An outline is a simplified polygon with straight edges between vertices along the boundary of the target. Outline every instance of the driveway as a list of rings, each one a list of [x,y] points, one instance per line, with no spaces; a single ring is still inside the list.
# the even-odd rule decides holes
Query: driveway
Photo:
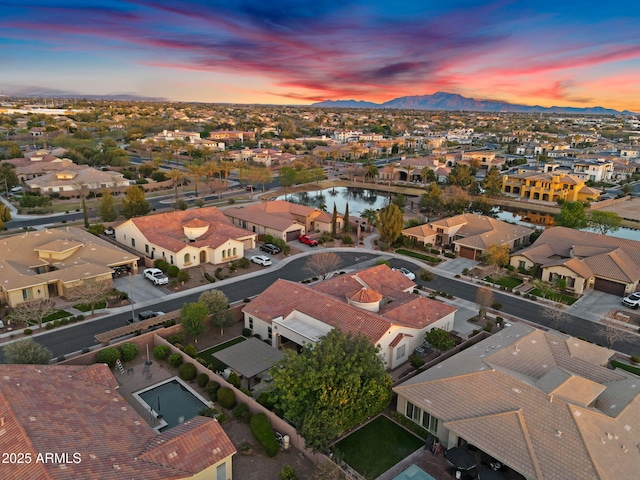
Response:
[[[567,307],[566,312],[581,318],[597,322],[609,312],[614,309],[625,310],[631,310],[621,304],[621,297],[600,291],[592,290],[587,290],[582,297],[571,306]]]
[[[142,274],[125,276],[114,279],[115,288],[121,291],[128,293],[134,304],[139,304],[145,302],[150,302],[154,300],[165,296],[170,293],[166,286],[156,287],[148,280],[144,278]]]
[[[436,267],[431,269],[434,273],[443,275],[450,278],[457,274],[461,274],[464,269],[471,270],[481,262],[470,259],[458,257],[459,258],[452,259],[442,263]]]

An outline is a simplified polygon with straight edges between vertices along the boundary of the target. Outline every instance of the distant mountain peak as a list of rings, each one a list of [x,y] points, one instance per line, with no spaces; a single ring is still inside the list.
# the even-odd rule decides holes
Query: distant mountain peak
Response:
[[[401,97],[379,104],[362,100],[330,100],[312,104],[313,107],[343,108],[381,108],[424,110],[462,111],[499,112],[534,113],[563,113],[586,114],[634,114],[626,110],[622,111],[595,106],[586,108],[559,106],[547,107],[516,104],[494,100],[481,100],[465,97],[459,94],[438,91],[431,95],[407,96]]]

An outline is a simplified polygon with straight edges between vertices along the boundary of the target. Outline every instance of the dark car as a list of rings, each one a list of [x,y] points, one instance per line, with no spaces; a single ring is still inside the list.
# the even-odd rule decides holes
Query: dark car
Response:
[[[268,243],[261,246],[260,249],[261,250],[268,253],[273,254],[277,254],[280,252],[280,248],[274,244]]]

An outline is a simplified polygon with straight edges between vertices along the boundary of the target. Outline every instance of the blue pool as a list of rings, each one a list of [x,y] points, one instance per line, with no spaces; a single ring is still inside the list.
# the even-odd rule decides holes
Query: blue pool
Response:
[[[176,377],[163,383],[135,393],[133,397],[137,397],[149,413],[151,419],[155,419],[155,427],[161,429],[170,428],[178,425],[196,416],[201,409],[209,406],[204,398],[199,395],[179,379]]]

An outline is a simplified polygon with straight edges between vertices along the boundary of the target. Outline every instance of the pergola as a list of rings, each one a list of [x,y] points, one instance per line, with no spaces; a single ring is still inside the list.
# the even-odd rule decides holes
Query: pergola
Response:
[[[217,352],[213,354],[215,358],[229,366],[229,368],[246,378],[248,382],[257,375],[270,369],[273,365],[282,360],[284,356],[282,352],[270,346],[253,336],[245,341],[241,342]]]

